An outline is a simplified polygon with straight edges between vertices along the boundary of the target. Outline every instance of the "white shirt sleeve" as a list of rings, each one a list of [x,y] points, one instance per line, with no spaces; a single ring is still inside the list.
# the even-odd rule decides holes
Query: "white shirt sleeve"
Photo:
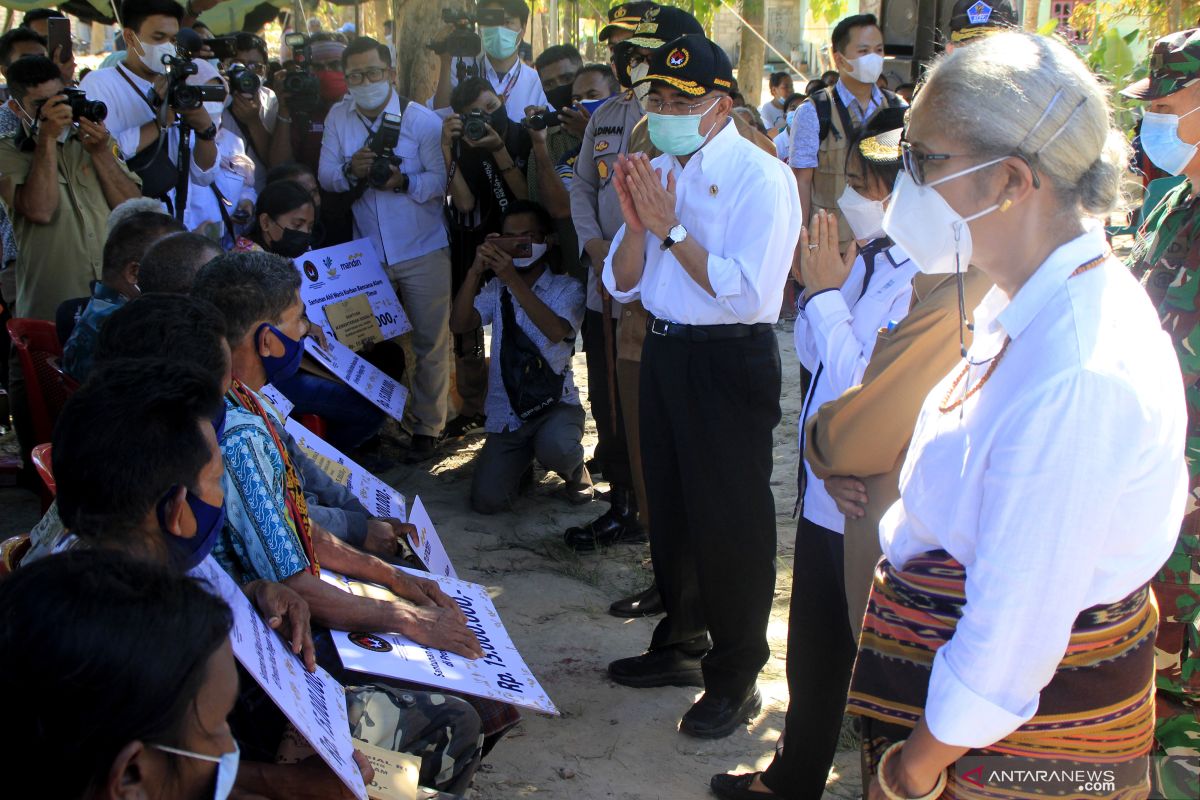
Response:
[[[615,301],[621,303],[627,303],[640,298],[640,281],[630,290],[626,292],[621,291],[616,288],[615,277],[612,262],[615,255],[626,234],[626,226],[623,224],[614,237],[606,258],[602,275],[603,283],[606,289],[612,296]]]
[[[794,324],[793,333],[794,344],[798,360],[810,373],[815,372],[821,359],[816,347],[816,338],[813,324],[807,313],[807,302],[799,310]],[[824,294],[836,294],[840,296],[840,290],[829,290]],[[816,299],[818,295],[814,295],[812,299]]]
[[[848,307],[844,295],[839,291],[816,294],[805,307],[805,314],[813,331],[815,344],[820,360],[825,366],[825,375],[838,395],[861,382],[877,338],[872,334],[867,342],[861,342],[852,329],[855,316],[863,310],[861,302],[853,311]],[[911,300],[911,291],[899,293],[887,308],[878,303],[872,305],[883,315],[870,326],[876,331],[890,320],[903,318],[907,313]],[[860,258],[855,267],[862,263]]]
[[[788,157],[789,165],[794,169],[818,167],[818,153],[820,146],[819,118],[813,101],[806,101],[797,109],[792,122]]]
[[[795,182],[779,162],[770,161],[771,168],[779,170],[778,179],[754,184],[754,191],[739,199],[738,210],[741,220],[778,220],[775,224],[764,226],[750,226],[744,235],[726,236],[722,254],[709,253],[707,267],[708,279],[717,300],[741,322],[751,322],[760,315],[765,298],[770,296],[785,279],[776,268],[783,263],[790,266],[799,236],[800,204]],[[702,244],[703,231],[697,239]]]
[[[924,716],[935,738],[959,747],[984,747],[1000,740],[1036,714],[1041,690],[1049,683],[1064,655],[1078,610],[1088,605],[1084,598],[1096,570],[1097,554],[1105,550],[1095,540],[1096,532],[1108,530],[1115,503],[1135,478],[1140,453],[1161,435],[1136,422],[1147,418],[1132,388],[1102,374],[1086,371],[1068,376],[1035,396],[1024,397],[996,437],[985,475],[974,561],[966,565],[966,606],[951,640],[936,653]],[[1138,536],[1139,531],[1122,531],[1117,535]],[[1052,587],[1053,602],[1046,601]]]
[[[418,172],[408,173],[409,181],[408,195],[414,202],[424,203],[445,195],[447,188],[447,170],[441,147],[441,127],[436,117],[418,112],[414,130],[418,143],[418,150],[420,167]]]
[[[325,121],[318,170],[318,182],[325,190],[333,192],[345,192],[352,188],[342,169],[346,159],[342,155],[341,132],[343,117],[338,108],[328,114]]]
[[[145,102],[137,97],[133,89],[127,85],[117,86],[117,80],[124,84],[118,75],[115,80],[104,80],[109,76],[99,74],[108,70],[96,70],[83,78],[79,85],[89,99],[103,101],[109,109],[125,108],[127,103],[138,103],[145,107]],[[116,114],[110,113],[108,121],[110,134],[118,144],[122,154],[127,159],[133,157],[138,151],[141,123],[116,130],[115,120]]]

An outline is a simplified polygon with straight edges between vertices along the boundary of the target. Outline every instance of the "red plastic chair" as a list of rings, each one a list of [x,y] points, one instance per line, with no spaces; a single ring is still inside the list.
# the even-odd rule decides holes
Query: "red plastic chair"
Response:
[[[33,447],[31,455],[31,459],[36,470],[49,493],[52,497],[56,495],[56,484],[52,470],[52,446],[49,442]]]
[[[303,414],[296,417],[299,423],[318,437],[322,439],[326,439],[327,425],[326,421],[318,415],[314,414]]]
[[[24,379],[33,429],[34,441],[47,442],[52,440],[54,425],[61,410],[70,394],[66,386],[58,363],[62,357],[62,349],[53,323],[41,320],[13,318],[7,322],[7,329],[17,352]]]

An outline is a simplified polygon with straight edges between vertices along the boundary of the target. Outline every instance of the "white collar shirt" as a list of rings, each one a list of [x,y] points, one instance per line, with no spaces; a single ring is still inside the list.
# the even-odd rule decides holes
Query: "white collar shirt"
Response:
[[[716,295],[710,295],[688,275],[671,250],[662,250],[660,239],[648,231],[644,235],[645,266],[640,281],[630,291],[617,291],[612,260],[628,230],[624,225],[617,231],[604,266],[603,282],[616,301],[626,303],[638,299],[653,316],[677,323],[696,325],[773,323],[778,320],[784,289],[800,229],[799,199],[794,179],[785,165],[739,135],[731,120],[683,165],[673,156],[663,154],[651,161],[652,168],[661,169],[664,186],[669,173],[675,176],[677,216],[689,235],[708,252],[708,280]]]
[[[255,171],[255,190],[260,193],[265,186],[269,166],[254,149],[251,139],[245,133],[230,108],[225,109],[222,120],[222,130],[229,131],[242,139],[247,153],[254,163]],[[260,108],[259,117],[269,135],[273,133],[277,122],[278,112],[278,98],[270,88],[264,85],[259,88],[258,97]],[[265,152],[262,156],[268,156]]]
[[[803,502],[803,514],[805,518],[831,531],[843,534],[845,521],[836,504],[803,457],[805,422],[823,406],[860,382],[871,357],[879,329],[901,321],[908,313],[912,295],[911,283],[918,269],[898,245],[893,245],[875,253],[870,276],[863,255],[857,258],[841,288],[816,293],[810,297],[798,314],[794,327],[794,340],[799,360],[813,376],[802,409],[799,429],[801,458],[807,474]]]
[[[325,120],[318,174],[320,185],[331,192],[347,192],[352,187],[342,169],[355,153],[366,145],[372,133],[381,126],[384,112],[401,116],[400,135],[394,153],[402,159],[398,168],[410,178],[408,192],[367,188],[352,207],[356,238],[368,237],[373,240],[384,263],[390,265],[416,258],[449,246],[442,210],[447,180],[447,172],[440,145],[441,125],[437,115],[417,103],[408,103],[401,114],[399,96],[393,91],[384,111],[372,122],[359,113],[353,97],[348,96],[331,108]]]
[[[1099,266],[1071,277],[1075,270],[1108,250],[1102,227],[1097,226],[1054,251],[1011,299],[994,287],[976,310],[970,373],[954,387],[961,364],[933,389],[924,402],[900,477],[901,496],[880,521],[880,541],[886,558],[899,567],[920,554],[943,549],[965,567],[967,601],[953,636],[934,659],[924,716],[934,736],[951,746],[984,747],[1008,735],[1037,712],[1040,692],[1061,662],[1076,615],[1092,606],[1117,602],[1154,577],[1176,542],[1188,492],[1184,452],[1187,419],[1179,362],[1151,302],[1125,267],[1111,255]],[[978,384],[1008,337],[1011,341],[988,381],[958,408],[940,412],[948,396],[952,403]]]
[[[518,123],[524,120],[526,106],[548,106],[548,102],[537,71],[518,57],[511,68],[503,75],[499,75],[487,56],[478,56],[472,59],[453,59],[451,69],[451,87],[458,86],[457,67],[460,62],[474,66],[479,77],[486,79],[504,104],[509,118]],[[449,106],[434,109],[443,119],[455,112]],[[433,110],[434,98],[427,100],[427,106]]]

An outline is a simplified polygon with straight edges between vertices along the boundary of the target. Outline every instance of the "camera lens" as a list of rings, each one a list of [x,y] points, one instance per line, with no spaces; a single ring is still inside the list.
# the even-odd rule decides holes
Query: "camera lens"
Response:
[[[373,188],[380,189],[384,187],[391,178],[391,163],[388,158],[380,156],[374,159],[368,173],[368,182]]]

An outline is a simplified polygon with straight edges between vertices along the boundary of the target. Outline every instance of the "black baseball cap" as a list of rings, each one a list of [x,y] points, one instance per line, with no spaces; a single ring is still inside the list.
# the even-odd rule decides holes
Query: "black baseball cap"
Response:
[[[659,48],[681,36],[690,34],[704,36],[704,29],[695,17],[683,10],[668,6],[656,6],[645,11],[632,37],[627,41],[634,47],[653,49]]]
[[[1019,27],[1016,10],[1010,0],[958,0],[953,7],[950,20],[950,41],[956,43],[967,41],[974,38]]]
[[[657,82],[666,83],[681,92],[696,98],[714,90],[720,90],[732,94],[734,85],[732,64],[721,47],[702,35],[691,34],[679,37],[652,52],[647,58],[648,74],[634,84]]]
[[[619,4],[608,11],[608,24],[599,31],[598,38],[600,42],[606,41],[610,35],[620,30],[633,32],[640,23],[645,12],[658,6],[653,2],[633,2]]]

